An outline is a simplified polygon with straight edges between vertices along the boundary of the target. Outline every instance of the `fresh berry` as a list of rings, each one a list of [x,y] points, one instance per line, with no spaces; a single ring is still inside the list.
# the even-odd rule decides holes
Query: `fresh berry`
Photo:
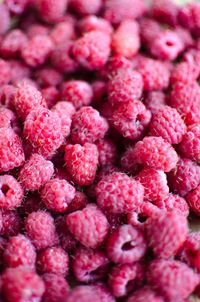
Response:
[[[180,10],[179,15],[179,20],[181,24],[185,27],[189,29],[195,34],[199,37],[200,27],[199,17],[200,13],[200,4],[197,2],[192,2],[194,3],[189,3],[184,7]]]
[[[158,294],[149,287],[146,286],[138,290],[131,295],[127,301],[128,302],[143,302],[147,301],[156,302],[164,302],[164,299]]]
[[[177,24],[178,20],[178,16],[179,8],[177,4],[173,1],[169,0],[154,0],[152,4],[152,13],[154,18],[163,23],[165,23],[173,26]]]
[[[29,0],[6,0],[3,2],[5,2],[10,12],[17,15],[21,15],[25,10],[27,7],[29,3]]]
[[[55,45],[60,45],[66,43],[66,41],[72,39],[76,38],[75,27],[75,20],[69,20],[62,18],[64,19],[60,21],[62,22],[56,22],[55,26],[52,29],[51,27],[50,37]]]
[[[10,31],[4,38],[1,43],[0,48],[0,52],[4,58],[14,58],[18,55],[19,55],[22,49],[25,45],[27,41],[26,35],[24,34],[22,30],[18,29],[17,29]]]
[[[11,68],[8,62],[9,61],[6,61],[2,59],[0,59],[0,84],[1,86],[6,84],[10,81],[11,77]]]
[[[69,292],[69,286],[66,280],[63,276],[51,273],[47,273],[42,276],[45,286],[45,291],[42,298],[43,300],[41,301],[46,302],[65,302],[66,300],[66,298]]]
[[[24,193],[22,188],[20,184],[13,176],[9,175],[1,175],[0,178],[0,208],[4,210],[11,210],[15,209],[20,206],[21,203],[24,196]]]
[[[77,191],[76,190],[75,195],[73,199],[68,206],[67,211],[68,213],[78,211],[76,210],[81,210],[86,207],[86,206],[88,203],[88,197],[82,192]]]
[[[187,128],[187,131],[183,137],[183,138],[180,145],[180,150],[182,155],[186,157],[199,163],[200,161],[200,124],[193,124]]]
[[[37,0],[36,2],[36,6],[42,19],[45,21],[50,22],[55,22],[61,18],[64,14],[67,8],[68,2],[68,0],[60,0],[58,4],[55,0]]]
[[[148,109],[150,110],[152,114],[155,114],[162,106],[166,105],[166,98],[165,94],[161,91],[150,91],[147,95],[144,101],[147,108]]]
[[[105,138],[100,140],[95,143],[98,149],[99,157],[99,165],[102,167],[110,165],[115,164],[117,157],[117,150],[116,146],[113,141],[109,138]]]
[[[79,23],[78,22],[79,28],[79,29],[83,34],[87,32],[94,31],[92,30],[97,30],[108,33],[108,34],[112,34],[113,32],[113,28],[111,24],[106,20],[104,18],[98,17],[94,15],[90,15],[81,19]]]
[[[200,194],[200,185],[198,185],[195,189],[187,194],[186,199],[188,203],[190,208],[195,214],[199,216],[200,214],[200,202],[199,204],[200,196],[199,198]]]
[[[37,71],[35,77],[36,75],[37,81],[40,85],[41,86],[45,86],[43,87],[50,86],[56,86],[62,83],[63,78],[62,77],[61,73],[60,73],[56,70],[53,68],[49,68],[45,67],[47,68],[43,68]]]
[[[169,194],[166,198],[158,200],[155,202],[156,206],[162,210],[165,210],[169,212],[176,211],[177,213],[186,217],[189,215],[189,207],[185,199],[177,195]]]
[[[178,63],[172,70],[170,79],[172,84],[177,84],[175,83],[180,82],[186,84],[191,84],[196,81],[199,76],[200,72],[200,69],[198,65],[197,65],[193,62],[183,62],[185,61]]]
[[[19,234],[22,229],[22,220],[18,213],[15,211],[2,211],[2,213],[0,216],[0,235],[4,236],[5,237],[15,236]]]
[[[4,3],[1,3],[0,6],[0,33],[1,35],[5,33],[6,33],[6,32],[9,28],[11,20],[8,8]]]
[[[102,5],[102,0],[70,0],[70,5],[73,10],[79,15],[81,16],[88,15],[94,15],[98,13]]]

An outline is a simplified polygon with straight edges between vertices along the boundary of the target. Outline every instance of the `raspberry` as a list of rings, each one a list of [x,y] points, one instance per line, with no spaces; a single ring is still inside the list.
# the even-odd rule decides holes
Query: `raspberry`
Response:
[[[56,245],[58,242],[58,237],[56,232],[55,227],[54,221],[52,217],[48,212],[42,211],[36,211],[38,212],[33,212],[29,214],[25,221],[25,228],[28,236],[31,240],[37,250],[39,250]]]
[[[142,267],[138,263],[134,263],[132,264],[123,264],[115,266],[112,270],[110,275],[109,276],[109,281],[108,281],[113,294],[116,297],[122,297],[128,295],[130,291],[134,289],[134,288],[137,284],[138,279],[141,277],[142,273]]]
[[[20,208],[19,209],[20,215],[24,216],[22,217],[26,216],[31,213],[39,210],[43,210],[44,208],[44,206],[41,200],[38,192],[30,192],[23,201],[23,202]]]
[[[5,128],[11,127],[14,131],[15,133],[20,134],[21,134],[21,130],[17,117],[15,113],[9,109],[6,109],[8,108],[2,106],[1,108],[0,106],[0,128],[7,127]]]
[[[82,107],[82,106],[86,106],[90,104],[92,100],[93,96],[93,92],[91,87],[87,82],[79,80],[72,80],[70,81],[64,82],[62,86],[62,96],[63,100],[65,100],[73,104],[76,109],[78,109]]]
[[[65,180],[63,179],[64,180],[57,179],[55,178],[46,183],[43,188],[41,192],[41,198],[44,203],[48,209],[53,211],[62,213],[66,211],[68,207],[68,206],[75,196],[75,188],[71,185]]]
[[[57,233],[58,233],[59,238],[62,248],[68,252],[68,251],[70,252],[74,251],[77,245],[77,242],[74,237],[69,231],[66,224],[66,216],[58,216],[55,221]]]
[[[193,291],[199,282],[198,276],[185,264],[178,261],[172,260],[164,260],[156,260],[152,262],[149,268],[148,275],[148,279],[150,283],[153,287],[159,291],[167,301],[181,301],[189,296]]]
[[[185,124],[177,110],[168,106],[163,106],[154,114],[150,124],[150,133],[152,136],[156,136],[161,137],[171,144],[177,144],[181,142],[184,134],[185,134],[186,130],[186,128]]]
[[[43,68],[37,71],[35,76],[36,76],[37,81],[40,85],[41,86],[45,86],[43,87],[50,86],[56,86],[62,83],[63,78],[62,77],[61,73],[54,69],[55,68],[45,67],[47,68]]]
[[[154,18],[156,19],[160,22],[168,24],[173,26],[177,24],[178,22],[178,16],[179,8],[175,2],[170,0],[154,0],[152,4],[152,13]]]
[[[156,302],[164,302],[164,299],[160,296],[154,291],[151,288],[147,286],[138,290],[132,295],[131,295],[127,301],[128,302],[143,302],[147,301]]]
[[[67,282],[64,277],[59,275],[50,273],[47,273],[42,276],[45,286],[45,291],[43,295],[42,301],[45,302],[65,302],[66,300],[66,298],[69,292],[69,286]]]
[[[90,185],[92,184],[95,178],[97,169],[98,161],[98,154],[97,147],[93,144],[92,144],[87,143],[82,146],[77,144],[75,145],[67,145],[65,149],[65,154],[64,158],[66,166],[66,168],[72,179],[75,183],[81,186],[85,186]]]
[[[188,203],[190,208],[195,214],[199,216],[200,214],[199,195],[200,197],[200,185],[198,185],[193,191],[188,193],[186,197],[186,199]]]
[[[38,107],[42,107],[46,108],[47,107],[46,103],[41,94],[39,90],[38,90],[34,87],[30,85],[20,85],[15,91],[14,99],[13,101],[15,108],[16,111],[19,117],[24,121],[29,113],[33,110]]]
[[[18,235],[14,237],[9,237],[8,243],[4,252],[4,260],[6,264],[6,266],[10,267],[14,267],[25,266],[29,268],[35,270],[36,253],[34,248],[29,239],[25,236],[21,234]]]
[[[199,163],[200,161],[200,125],[198,124],[194,124],[190,126],[189,126],[187,130],[187,131],[183,137],[182,141],[180,145],[180,150],[183,155],[184,156]]]
[[[66,302],[93,302],[95,296],[95,302],[115,302],[115,300],[110,293],[106,287],[102,285],[98,284],[99,285],[94,285],[76,286],[69,294],[67,298]]]
[[[14,301],[18,302],[35,301],[40,301],[45,290],[44,282],[42,280],[36,273],[25,267],[18,267],[16,268],[9,268],[4,271],[2,278],[2,291],[3,295],[8,302],[12,302]]]
[[[182,63],[178,63],[173,69],[171,73],[171,83],[173,84],[177,84],[175,83],[179,82],[187,84],[191,84],[196,81],[200,73],[200,69],[198,65],[196,65],[192,62],[193,63],[187,62],[180,62]]]
[[[106,256],[103,252],[99,251],[95,251],[90,249],[81,248],[83,249],[78,250],[75,254],[72,265],[73,273],[78,281],[83,282],[91,282],[95,281],[100,280],[105,277],[106,274],[108,270],[108,266],[109,262]]]
[[[170,74],[168,69],[165,64],[160,61],[146,58],[139,64],[138,71],[141,75],[143,79],[144,86],[144,90],[150,91],[153,90],[161,90],[167,88],[169,84],[169,78]]]
[[[29,67],[24,63],[21,61],[14,60],[10,60],[9,62],[11,71],[11,77],[10,81],[15,85],[20,86],[23,81],[26,82],[27,86],[29,84],[33,84],[36,86],[34,82],[29,78],[31,73],[31,71]]]
[[[161,91],[150,91],[146,97],[144,101],[147,108],[148,109],[150,110],[152,114],[154,114],[164,105],[166,105],[166,98],[165,94]]]
[[[112,37],[112,42],[111,44],[113,52],[117,54],[121,55],[127,58],[131,58],[138,53],[140,46],[139,27],[137,22],[136,21],[128,20],[124,20],[117,29],[114,33]]]
[[[106,33],[111,35],[113,32],[113,28],[111,24],[106,20],[102,18],[98,17],[94,15],[89,15],[91,16],[87,16],[81,19],[78,24],[79,25],[79,29],[82,33],[83,34],[87,32],[93,31],[94,30],[98,30]]]
[[[6,32],[9,28],[11,20],[10,15],[8,9],[6,5],[2,3],[0,3],[0,33],[1,35],[5,33],[6,33]]]
[[[80,65],[89,70],[97,70],[103,67],[106,63],[108,59],[110,52],[110,36],[106,33],[101,32],[101,31],[96,30],[84,34],[83,37],[79,38],[75,43],[72,50],[74,56],[76,60]]]
[[[50,29],[47,25],[41,24],[39,23],[35,20],[33,20],[33,23],[29,24],[27,29],[26,30],[26,31],[28,38],[32,39],[34,37],[38,35],[41,35],[48,36]]]
[[[60,96],[60,94],[57,88],[53,86],[48,86],[50,87],[42,88],[40,91],[42,95],[43,99],[45,99],[47,104],[48,108],[51,109],[51,107],[55,105],[59,100]]]
[[[137,77],[141,79],[141,77],[136,73],[135,72],[133,73],[129,72],[133,69],[133,62],[127,59],[121,55],[114,55],[110,58],[105,70],[103,71],[107,74],[104,75],[103,73],[103,77],[105,77],[105,79],[111,79],[119,74],[119,81],[120,79],[123,83],[122,77],[120,77],[120,73],[124,72],[124,74],[130,77],[131,77],[131,74],[135,76],[136,79]],[[128,84],[125,85],[127,85],[126,89],[128,89]],[[117,84],[116,87],[114,87],[116,90]],[[127,70],[127,74],[126,72]],[[139,83],[139,80],[138,81]]]
[[[38,10],[40,15],[43,20],[52,23],[50,22],[55,22],[64,15],[67,8],[68,2],[68,0],[60,0],[58,4],[55,0],[37,0],[36,2],[36,6]]]
[[[142,42],[149,46],[156,37],[158,35],[162,32],[162,28],[158,22],[150,18],[145,17],[141,19],[139,25],[140,23],[140,31]]]
[[[20,29],[17,29],[10,31],[4,38],[1,43],[0,50],[1,53],[3,57],[8,58],[14,58],[20,53],[22,49],[25,45],[27,41],[27,39],[24,33]]]
[[[168,179],[170,187],[174,192],[179,194],[180,196],[184,196],[192,190],[193,190],[199,185],[200,181],[200,167],[190,160],[183,158],[185,159],[180,159],[178,163],[176,168],[169,173]]]
[[[165,199],[161,200],[157,200],[155,203],[157,207],[163,210],[165,210],[169,212],[174,211],[175,211],[180,215],[182,215],[186,217],[189,215],[189,208],[187,203],[185,199],[177,195],[169,194]]]
[[[199,36],[200,26],[199,18],[200,12],[200,5],[197,1],[197,3],[193,2],[195,3],[190,3],[181,9],[179,13],[179,20],[182,25],[188,29],[189,29],[195,34],[198,36]]]
[[[144,189],[142,185],[138,182],[123,173],[116,172],[111,174],[104,177],[100,180],[95,189],[96,193],[97,203],[100,207],[109,212],[114,213],[127,213],[133,211],[138,208],[138,206],[142,203],[143,199]]]
[[[90,15],[94,15],[98,13],[102,5],[102,0],[86,0],[88,1],[82,0],[71,0],[70,3],[71,8],[79,15],[81,16]]]
[[[0,172],[5,172],[17,167],[20,167],[23,163],[25,159],[24,154],[22,143],[20,139],[16,133],[10,128],[0,128]]]
[[[178,156],[176,152],[171,145],[167,142],[161,137],[157,137],[149,136],[151,137],[146,137],[141,141],[137,142],[133,150],[133,153],[135,157],[137,162],[144,165],[146,167],[152,168],[154,169],[163,170],[164,172],[168,172],[175,168],[178,161]]]
[[[189,30],[184,28],[180,26],[176,26],[175,30],[178,35],[180,38],[184,46],[184,49],[188,49],[186,48],[193,46],[194,43],[193,38]],[[185,56],[186,52],[184,55]]]
[[[140,99],[142,94],[143,88],[143,81],[141,76],[137,71],[127,70],[122,69],[113,76],[108,83],[108,92],[109,102],[116,104],[129,101],[134,100]]]
[[[0,84],[1,86],[6,84],[10,81],[11,77],[11,69],[8,61],[6,61],[2,59],[0,59]]]
[[[37,67],[41,65],[46,61],[50,54],[53,48],[53,44],[51,40],[48,36],[42,35],[38,35],[30,39],[22,50],[21,55],[26,64],[32,67]]]
[[[68,215],[66,219],[67,225],[70,231],[78,241],[86,247],[95,248],[101,245],[104,241],[107,235],[109,226],[108,227],[108,222],[106,218],[102,212],[98,209],[96,205],[89,204],[91,205],[87,205],[84,209],[80,211],[80,210]]]
[[[65,43],[67,40],[74,39],[76,36],[74,25],[70,20],[66,20],[65,22],[63,19],[63,21],[56,23],[54,29],[53,27],[50,33],[50,36],[52,40],[55,45],[59,45]]]
[[[109,138],[105,138],[100,140],[95,143],[98,149],[99,155],[99,165],[102,167],[110,165],[115,164],[117,157],[117,150],[116,146],[113,141]]]
[[[149,124],[151,119],[151,113],[150,111],[146,109],[145,105],[141,102],[136,100],[127,100],[126,102],[122,103],[115,109],[114,109],[111,117],[111,121],[114,128],[124,137],[133,140],[140,138]]]
[[[85,208],[88,203],[88,199],[86,195],[82,192],[77,191],[76,190],[75,195],[73,199],[70,203],[67,210],[68,213],[74,212],[78,210],[83,210],[81,209]]]
[[[121,158],[121,165],[123,170],[134,175],[135,175],[139,172],[140,168],[139,164],[137,163],[136,158],[134,151],[134,147],[129,147],[124,153]]]
[[[15,87],[12,85],[2,85],[4,86],[0,86],[0,105],[3,106],[1,105],[5,106],[10,109],[13,109],[13,102],[15,91]]]
[[[0,208],[6,210],[11,210],[15,209],[20,206],[21,203],[24,196],[24,193],[22,188],[20,184],[13,176],[9,175],[1,175],[0,178]]]
[[[20,232],[22,228],[22,223],[21,219],[19,215],[16,211],[2,211],[2,229],[1,226],[1,215],[0,218],[0,235],[4,236],[5,237],[15,236],[20,233]]]
[[[61,121],[61,129],[63,137],[67,137],[69,136],[71,127],[72,119],[71,120],[73,113],[74,115],[75,110],[74,106],[71,103],[62,101],[63,102],[57,102],[53,107],[51,110],[56,113],[59,117]]]
[[[35,154],[33,154],[25,163],[25,164],[20,171],[19,175],[19,179],[23,187],[27,190],[33,191],[38,190],[47,182],[50,180],[53,175],[54,171],[53,163],[44,159],[41,155]]]
[[[10,12],[17,15],[21,15],[24,12],[28,5],[29,1],[30,0],[6,0],[3,2],[5,2]]]
[[[23,133],[24,137],[28,140],[38,153],[44,156],[44,157],[48,157],[52,156],[55,152],[61,145],[63,141],[61,121],[57,114],[47,109],[41,107],[31,111],[27,117],[24,124],[24,129]]]
[[[118,263],[131,263],[139,261],[145,254],[147,247],[147,246],[143,233],[139,230],[129,225],[124,224],[114,231],[113,232],[108,239],[107,246],[107,253],[109,257],[113,262]]]
[[[40,253],[37,258],[37,266],[39,271],[43,273],[54,273],[58,275],[62,275],[64,276],[68,273],[69,259],[68,255],[62,248],[58,247],[50,247]]]
[[[153,251],[155,256],[166,259],[176,255],[177,252],[184,242],[188,234],[187,221],[186,217],[175,212],[164,212],[159,213],[159,212],[154,215],[147,221],[146,226],[146,230],[148,242]]]

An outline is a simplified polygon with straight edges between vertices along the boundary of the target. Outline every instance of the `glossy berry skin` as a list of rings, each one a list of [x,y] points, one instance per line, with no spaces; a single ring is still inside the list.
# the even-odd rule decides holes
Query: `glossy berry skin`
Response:
[[[66,298],[69,292],[69,286],[66,280],[63,276],[51,273],[47,273],[42,276],[45,286],[45,291],[43,295],[43,301],[46,302],[65,302],[66,300]]]
[[[76,240],[77,240],[86,247],[91,248],[95,248],[101,245],[104,241],[107,235],[109,227],[108,222],[105,215],[99,210],[97,206],[93,204],[89,204],[82,210],[77,211],[68,215],[66,219],[66,222],[68,227],[70,231],[74,236]]]
[[[138,290],[131,295],[127,301],[128,302],[143,302],[147,301],[156,302],[164,302],[164,298],[160,296],[154,291],[149,287],[147,286]]]
[[[200,125],[198,124],[193,124],[187,128],[187,131],[183,137],[183,138],[180,145],[180,150],[181,154],[187,158],[188,158],[197,162],[198,164],[200,161]]]
[[[20,184],[13,176],[9,175],[1,175],[0,178],[0,208],[4,210],[11,210],[15,209],[20,206],[21,203],[24,196],[24,193],[22,188]]]
[[[84,302],[93,302],[95,296],[95,301],[98,302],[115,302],[115,300],[108,289],[103,285],[99,284],[95,285],[81,285],[74,288],[69,294],[66,300],[66,302],[77,302],[79,301]]]

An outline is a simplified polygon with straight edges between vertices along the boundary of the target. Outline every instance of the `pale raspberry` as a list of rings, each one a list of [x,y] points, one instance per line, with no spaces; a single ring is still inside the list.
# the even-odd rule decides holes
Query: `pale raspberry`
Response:
[[[106,137],[106,138],[100,140],[95,143],[98,149],[99,155],[99,165],[102,167],[109,165],[115,164],[116,163],[117,155],[117,149],[115,143],[111,139]]]
[[[87,16],[81,19],[79,23],[78,22],[79,29],[83,34],[90,31],[97,30],[104,32],[105,32],[108,34],[112,34],[113,32],[113,28],[111,24],[106,20],[104,18],[98,17],[94,15],[89,15],[91,16]]]
[[[185,199],[177,195],[169,194],[167,197],[161,200],[158,200],[155,202],[156,206],[162,210],[165,210],[169,212],[176,211],[177,213],[186,217],[189,215],[189,207]]]
[[[98,13],[103,3],[102,2],[104,1],[100,0],[70,0],[70,5],[73,10],[79,15],[81,16],[88,15],[94,15]]]
[[[180,145],[180,149],[182,155],[186,157],[199,163],[200,161],[200,124],[194,124],[190,126],[189,126],[185,135],[184,135]]]
[[[109,227],[108,224],[106,217],[97,207],[96,205],[90,204],[91,205],[87,205],[84,209],[80,211],[80,210],[68,215],[66,219],[67,225],[70,231],[78,241],[87,247],[95,248],[101,245],[104,241],[107,235]]]
[[[45,86],[43,87],[50,86],[56,86],[62,83],[63,79],[61,73],[56,70],[56,69],[48,67],[44,67],[36,72],[35,76],[37,80],[37,83],[41,86]]]
[[[115,302],[115,300],[114,298],[109,291],[104,285],[98,284],[99,285],[94,285],[76,286],[69,294],[66,300],[66,302],[93,302],[95,297],[95,302]]]
[[[20,233],[21,230],[22,232],[22,225],[23,227],[22,221],[19,215],[16,211],[2,211],[2,215],[0,215],[0,235],[4,236],[5,237],[15,236]]]
[[[2,41],[0,47],[0,51],[3,57],[8,58],[14,58],[18,55],[19,55],[22,49],[25,45],[27,41],[26,35],[19,29],[14,29],[7,34]]]
[[[127,301],[128,302],[144,302],[148,301],[155,302],[164,302],[164,298],[163,298],[149,287],[147,286],[138,290],[131,295]]]
[[[1,175],[0,178],[0,208],[4,210],[11,210],[15,209],[20,206],[21,203],[24,196],[24,193],[22,188],[20,184],[13,176],[9,175]]]
[[[200,67],[193,62],[183,62],[185,61],[178,63],[173,69],[171,73],[171,77],[170,79],[172,84],[179,82],[183,83],[188,84],[195,82],[199,76],[200,72]]]
[[[42,19],[48,22],[55,22],[64,15],[68,5],[68,0],[59,0],[59,2],[57,2],[54,0],[37,0],[36,2],[36,6]]]
[[[188,203],[190,208],[195,214],[199,216],[200,214],[200,202],[199,204],[200,196],[200,185],[198,185],[193,191],[188,193],[186,197],[186,199]]]
[[[66,298],[69,292],[69,286],[66,280],[63,276],[55,274],[49,273],[47,273],[42,276],[45,286],[45,291],[43,295],[42,300],[44,302],[65,302],[66,300]]]

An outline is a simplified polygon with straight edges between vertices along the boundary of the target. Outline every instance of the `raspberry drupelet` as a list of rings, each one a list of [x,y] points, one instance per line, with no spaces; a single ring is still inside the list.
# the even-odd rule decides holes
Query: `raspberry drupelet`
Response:
[[[69,286],[66,280],[63,276],[51,273],[47,273],[42,276],[45,286],[45,291],[42,298],[44,302],[62,302],[66,301],[66,298],[69,292]]]
[[[13,176],[9,175],[0,175],[0,209],[7,210],[11,210],[15,209],[20,206],[21,203],[24,196],[24,193],[22,188],[20,184]]]

